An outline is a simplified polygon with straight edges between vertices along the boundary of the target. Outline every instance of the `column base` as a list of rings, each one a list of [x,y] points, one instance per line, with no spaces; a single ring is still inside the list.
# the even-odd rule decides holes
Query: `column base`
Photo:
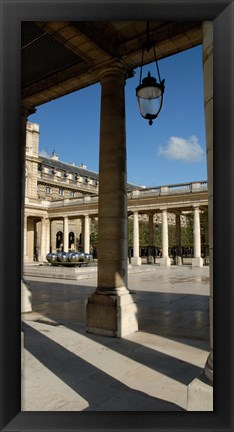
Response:
[[[213,411],[213,385],[205,376],[203,372],[198,378],[196,378],[189,384],[187,392],[187,411]]]
[[[177,259],[177,264],[178,266],[182,266],[182,260],[181,256],[178,256]]]
[[[192,258],[192,267],[203,267],[203,258],[199,257],[197,258]]]
[[[171,264],[171,259],[168,257],[163,257],[161,258],[160,259],[160,266],[170,266]]]
[[[132,257],[131,260],[131,264],[133,265],[135,265],[138,266],[136,265],[140,266],[141,264],[141,258],[139,257]]]
[[[87,331],[91,333],[121,338],[138,331],[137,307],[131,295],[128,293],[120,295],[113,295],[97,294],[95,293],[88,298],[86,308],[86,319]]]
[[[32,310],[32,301],[31,299],[32,295],[30,287],[22,280],[21,281],[21,313],[31,312]]]
[[[154,264],[154,257],[150,255],[150,256],[147,257],[147,263],[150,264]]]

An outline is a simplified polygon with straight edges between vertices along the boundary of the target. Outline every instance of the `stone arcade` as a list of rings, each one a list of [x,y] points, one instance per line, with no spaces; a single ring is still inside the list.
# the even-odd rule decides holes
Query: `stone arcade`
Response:
[[[145,23],[141,21],[129,22],[51,22],[22,22],[22,41],[27,41],[22,50],[22,146],[25,147],[27,117],[34,112],[37,106],[67,93],[78,90],[99,81],[102,89],[101,107],[100,158],[98,213],[100,239],[99,246],[98,273],[98,285],[94,294],[89,298],[87,310],[87,326],[92,332],[121,336],[137,330],[136,310],[127,286],[127,215],[128,211],[127,192],[125,114],[124,86],[126,79],[133,77],[133,70],[141,63],[142,36],[145,30]],[[212,125],[213,99],[213,69],[212,65],[213,53],[213,30],[211,22],[181,22],[175,23],[154,21],[152,25],[152,33],[156,33],[161,58],[203,43],[204,84],[208,174],[209,240],[210,271],[212,275],[213,268],[213,239],[212,235],[213,219],[212,161],[213,149]],[[43,34],[45,43],[43,50],[49,50],[52,41],[54,49],[50,56],[50,62],[44,65],[45,71],[33,67],[33,59],[27,47],[30,45],[40,58],[44,55],[38,41]],[[211,345],[211,352],[205,367],[206,378],[211,382],[213,377],[212,308],[213,291],[211,279],[210,293]],[[194,222],[196,262],[200,264],[199,247],[199,212],[197,202],[194,208]],[[164,226],[163,233],[164,251],[163,260],[168,264],[168,257],[166,252],[167,240],[167,208],[162,204]],[[204,406],[201,396],[189,409],[211,409],[212,401]],[[136,240],[134,251],[137,256],[137,214],[134,212],[134,221]],[[42,231],[48,230],[48,220],[44,219]],[[193,388],[203,384],[193,383],[189,390],[189,395],[193,392]],[[64,228],[67,233],[68,222],[65,216]],[[46,238],[42,232],[42,249]],[[67,54],[62,61],[61,50]],[[145,61],[149,62],[154,60],[148,56]],[[21,200],[24,208],[24,193]],[[22,283],[26,293],[28,288]],[[22,217],[22,233],[24,223]],[[110,307],[112,312],[109,320]],[[139,257],[135,256],[137,264]],[[210,401],[213,395],[209,394]]]

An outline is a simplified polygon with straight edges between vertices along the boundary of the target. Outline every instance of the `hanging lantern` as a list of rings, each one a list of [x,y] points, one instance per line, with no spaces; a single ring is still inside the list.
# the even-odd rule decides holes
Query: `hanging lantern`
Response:
[[[153,125],[153,120],[158,116],[161,110],[163,102],[163,98],[165,86],[164,84],[165,80],[161,80],[160,75],[159,69],[156,57],[154,45],[153,47],[156,67],[158,74],[159,82],[157,82],[157,79],[148,72],[148,76],[142,79],[142,71],[144,58],[144,54],[145,46],[143,46],[142,55],[141,67],[140,74],[140,80],[139,84],[136,89],[136,93],[139,111],[143,118],[147,119],[149,121],[149,125]],[[146,47],[148,51],[152,48],[149,40],[149,24],[147,21],[147,40]]]

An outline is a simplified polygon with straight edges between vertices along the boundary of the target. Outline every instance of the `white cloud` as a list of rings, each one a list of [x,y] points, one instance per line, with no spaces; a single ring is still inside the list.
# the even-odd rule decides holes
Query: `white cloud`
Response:
[[[173,136],[169,138],[167,146],[164,147],[162,146],[159,147],[158,156],[162,155],[169,159],[186,161],[187,162],[197,162],[201,161],[204,157],[204,152],[202,148],[198,142],[197,136],[192,136],[187,139]]]

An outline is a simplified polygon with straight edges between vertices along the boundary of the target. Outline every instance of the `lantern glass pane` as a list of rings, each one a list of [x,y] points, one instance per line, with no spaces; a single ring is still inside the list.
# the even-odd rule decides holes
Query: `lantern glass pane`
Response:
[[[157,115],[160,109],[161,105],[161,97],[154,99],[143,99],[138,97],[137,100],[138,100],[138,104],[141,115],[144,117],[148,114],[153,115]]]
[[[143,87],[142,89],[138,90],[137,95],[138,97],[146,99],[151,99],[158,98],[161,96],[162,92],[160,88],[159,87],[149,86],[147,87]]]

